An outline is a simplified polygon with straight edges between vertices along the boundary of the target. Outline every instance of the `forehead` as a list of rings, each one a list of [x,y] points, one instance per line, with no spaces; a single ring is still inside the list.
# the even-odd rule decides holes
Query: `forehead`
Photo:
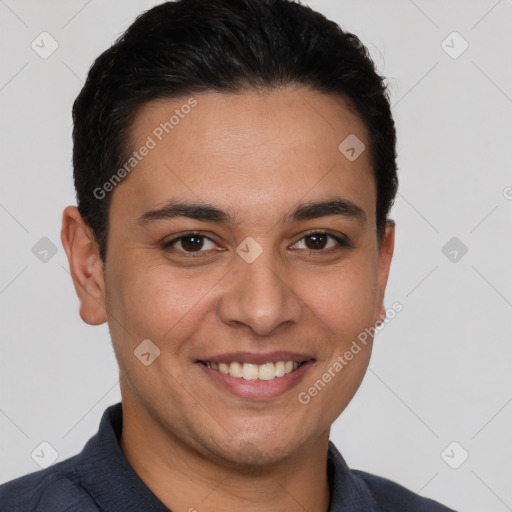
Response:
[[[140,109],[131,127],[131,151],[138,151],[145,146],[149,148],[114,194],[113,203],[125,201],[147,209],[168,201],[171,196],[222,205],[254,215],[265,210],[277,214],[278,204],[289,207],[301,200],[308,201],[327,194],[342,195],[363,207],[370,218],[374,214],[375,186],[370,162],[368,137],[363,123],[343,98],[305,89],[284,88],[263,94],[253,91],[234,94],[206,93],[169,100],[151,101]],[[358,144],[357,151],[367,147],[355,160],[346,157],[344,140]]]

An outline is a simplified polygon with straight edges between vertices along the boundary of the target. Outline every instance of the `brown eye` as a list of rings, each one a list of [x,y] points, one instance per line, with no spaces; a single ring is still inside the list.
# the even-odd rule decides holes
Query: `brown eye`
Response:
[[[204,245],[204,237],[200,236],[188,236],[181,238],[181,246],[185,251],[190,252],[195,252],[201,250]]]
[[[206,236],[198,233],[192,233],[190,234],[183,235],[163,244],[162,248],[166,250],[170,248],[177,253],[187,253],[191,254],[196,253],[205,253],[210,250],[217,248],[217,245],[210,239]]]
[[[291,247],[294,249],[300,249],[321,252],[326,252],[346,247],[351,247],[350,243],[339,237],[326,232],[318,232],[316,233],[312,233],[304,236]]]
[[[306,242],[305,244],[307,248],[313,250],[324,249],[328,239],[328,236],[325,234],[315,234],[304,237]]]

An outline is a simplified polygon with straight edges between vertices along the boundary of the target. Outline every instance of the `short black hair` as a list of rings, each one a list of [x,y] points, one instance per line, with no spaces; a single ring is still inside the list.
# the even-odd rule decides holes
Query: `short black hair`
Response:
[[[398,188],[396,157],[396,134],[384,78],[378,74],[366,48],[357,36],[341,29],[337,24],[310,8],[292,0],[179,0],[161,4],[140,15],[112,46],[99,56],[91,67],[85,84],[73,105],[73,155],[74,177],[79,212],[94,232],[101,259],[106,260],[110,193],[99,197],[94,191],[102,187],[125,162],[130,152],[130,126],[139,108],[150,100],[179,97],[211,91],[237,94],[249,89],[270,90],[284,86],[304,86],[323,93],[343,96],[361,118],[368,132],[371,159],[377,191],[376,208],[377,237],[382,242],[391,207]]]

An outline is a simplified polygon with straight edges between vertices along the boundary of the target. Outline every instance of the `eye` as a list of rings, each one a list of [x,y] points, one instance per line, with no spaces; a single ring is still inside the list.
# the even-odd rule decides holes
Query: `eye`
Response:
[[[291,247],[295,249],[305,249],[311,251],[319,251],[338,248],[341,247],[349,247],[348,243],[340,237],[324,232],[316,232],[307,235],[302,238]]]
[[[199,233],[188,233],[165,243],[163,247],[165,249],[171,247],[179,252],[192,253],[206,252],[207,250],[211,250],[217,248],[217,246],[214,242],[204,235]]]
[[[171,248],[176,252],[192,256],[207,252],[213,250],[222,250],[218,245],[204,234],[197,232],[189,232],[181,235],[163,244],[162,248],[165,250]],[[342,238],[326,232],[314,232],[304,236],[290,248],[294,249],[300,249],[312,252],[331,252],[343,247],[350,247],[350,244]]]

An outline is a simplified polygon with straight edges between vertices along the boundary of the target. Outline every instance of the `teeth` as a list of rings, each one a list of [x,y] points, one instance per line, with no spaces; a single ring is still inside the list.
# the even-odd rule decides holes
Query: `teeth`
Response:
[[[234,362],[230,363],[220,363],[206,362],[205,365],[211,369],[232,377],[238,378],[242,378],[246,380],[270,380],[281,377],[297,369],[301,363],[294,361],[280,361],[275,363],[270,362],[260,365],[255,364]]]
[[[258,369],[258,365],[244,363],[242,369],[242,378],[246,380],[257,380],[258,378],[259,373]]]
[[[230,366],[225,363],[219,363],[219,371],[224,374],[229,374],[230,372]]]
[[[275,376],[277,377],[281,377],[285,375],[285,363],[281,361],[275,364]]]
[[[276,377],[275,365],[271,362],[269,362],[259,367],[258,378],[261,380],[270,380]]]
[[[243,368],[241,364],[237,362],[234,362],[229,365],[229,373],[232,377],[241,378],[243,377]]]

